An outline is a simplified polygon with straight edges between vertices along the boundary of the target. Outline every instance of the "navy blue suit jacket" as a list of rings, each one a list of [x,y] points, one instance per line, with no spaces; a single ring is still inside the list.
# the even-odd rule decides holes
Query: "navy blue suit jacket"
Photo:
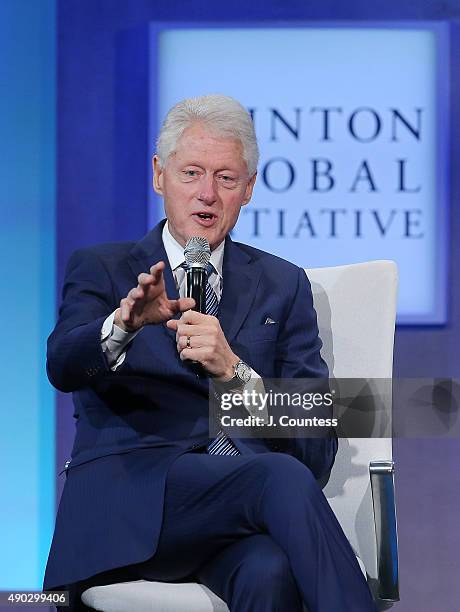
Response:
[[[61,391],[74,393],[76,436],[58,515],[43,587],[49,589],[85,579],[100,572],[145,560],[154,554],[161,526],[165,481],[169,465],[181,454],[208,441],[208,381],[197,376],[178,356],[174,333],[161,324],[145,327],[129,346],[124,363],[113,373],[108,366],[101,348],[100,333],[103,322],[119,305],[120,301],[137,282],[137,276],[159,260],[166,261],[165,282],[169,298],[179,297],[162,241],[163,221],[138,243],[115,243],[79,250],[73,254],[68,264],[59,319],[48,341],[48,376],[53,385]],[[228,237],[225,244],[223,267],[223,289],[218,318],[232,350],[262,376],[275,378],[328,377],[327,367],[320,356],[320,342],[309,282],[303,270],[286,261],[254,248],[234,242]],[[306,439],[278,440],[247,439],[235,441],[241,453],[288,452],[304,463],[319,478],[331,468],[337,447],[335,439]],[[264,324],[268,317],[276,323]]]

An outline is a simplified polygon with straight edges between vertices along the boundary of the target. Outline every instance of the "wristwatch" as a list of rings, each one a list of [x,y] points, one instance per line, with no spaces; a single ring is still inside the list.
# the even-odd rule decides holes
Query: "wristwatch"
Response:
[[[243,384],[250,382],[252,370],[251,367],[241,360],[240,359],[234,367],[234,378],[241,382]]]
[[[228,381],[219,383],[219,386],[225,390],[236,389],[243,386],[250,381],[252,372],[252,370],[250,366],[241,360],[240,360],[233,366],[234,370],[234,376]]]

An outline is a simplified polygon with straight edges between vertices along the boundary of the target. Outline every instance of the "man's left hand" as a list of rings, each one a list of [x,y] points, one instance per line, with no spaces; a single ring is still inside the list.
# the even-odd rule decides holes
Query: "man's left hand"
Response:
[[[217,318],[190,310],[184,312],[179,320],[171,319],[166,324],[168,328],[176,331],[176,341],[181,360],[192,360],[200,363],[210,375],[221,381],[227,381],[234,377],[234,367],[240,359],[234,354],[227,341]]]

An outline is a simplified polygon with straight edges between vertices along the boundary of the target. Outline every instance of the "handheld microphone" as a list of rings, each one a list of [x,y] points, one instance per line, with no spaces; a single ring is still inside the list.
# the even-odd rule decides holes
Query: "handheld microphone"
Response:
[[[206,315],[206,295],[207,273],[207,266],[210,260],[211,252],[207,239],[195,236],[190,238],[187,242],[184,251],[184,257],[186,264],[186,296],[195,299],[195,305],[194,310]]]
[[[191,237],[187,242],[184,251],[184,257],[186,264],[186,296],[195,299],[195,307],[192,309],[206,315],[206,297],[207,267],[211,254],[210,247],[207,239],[199,237]],[[191,366],[196,375],[201,378],[207,377],[207,374],[202,365],[196,361],[192,361]]]

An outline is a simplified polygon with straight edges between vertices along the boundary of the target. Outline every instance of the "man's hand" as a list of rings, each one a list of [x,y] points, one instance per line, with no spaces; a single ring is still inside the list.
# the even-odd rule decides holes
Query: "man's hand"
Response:
[[[141,273],[138,277],[138,286],[130,290],[127,296],[120,301],[120,308],[115,312],[114,324],[126,331],[135,331],[145,325],[159,323],[167,321],[177,313],[186,311],[195,305],[195,301],[191,298],[182,298],[175,300],[168,299],[165,288],[163,273],[165,263],[161,261],[150,268],[150,273]]]
[[[176,341],[181,360],[191,360],[201,363],[208,373],[220,381],[227,381],[234,377],[234,367],[239,360],[238,356],[233,353],[226,339],[219,322],[216,317],[189,310],[183,314],[179,320],[170,320],[166,323],[168,328],[176,331]]]

